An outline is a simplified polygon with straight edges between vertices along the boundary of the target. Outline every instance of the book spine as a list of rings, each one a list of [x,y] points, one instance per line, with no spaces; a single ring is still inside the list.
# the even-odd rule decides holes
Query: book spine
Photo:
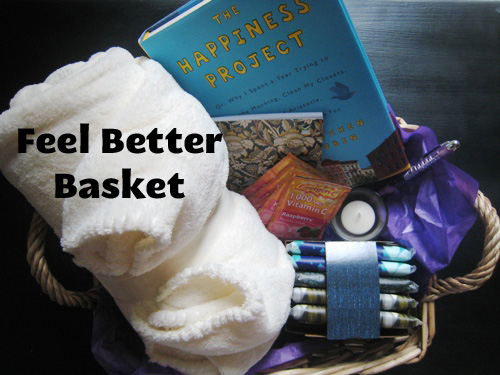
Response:
[[[172,20],[188,10],[192,8],[205,0],[190,0],[185,4],[181,6],[177,9],[160,20],[144,31],[139,38],[139,44],[142,46],[141,44],[144,39],[147,39],[147,36],[171,20]]]

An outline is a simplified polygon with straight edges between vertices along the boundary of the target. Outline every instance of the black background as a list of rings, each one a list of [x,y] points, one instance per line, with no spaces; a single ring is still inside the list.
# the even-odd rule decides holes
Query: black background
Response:
[[[500,207],[500,195],[498,191],[500,157],[499,146],[500,92],[499,88],[500,44],[500,1],[401,1],[345,0],[346,4],[387,98],[396,112],[410,123],[430,126],[441,141],[458,138],[463,146],[449,160],[478,180],[480,188],[496,207]],[[2,53],[1,66],[0,111],[7,110],[9,101],[19,89],[26,85],[41,82],[52,72],[65,64],[88,59],[93,53],[115,46],[126,47],[135,57],[144,54],[136,42],[142,31],[186,1],[3,1],[0,6],[1,49]],[[33,209],[19,193],[0,175],[1,281],[2,311],[1,350],[4,359],[0,363],[0,371],[5,374],[45,373],[50,374],[105,374],[93,359],[90,349],[92,312],[78,308],[61,307],[44,295],[30,274],[25,258],[27,232]],[[424,359],[417,364],[400,366],[385,373],[390,374],[448,374],[465,375],[498,374],[500,366],[498,344],[500,333],[499,277],[498,273],[478,291],[446,297],[436,303],[437,335]],[[441,272],[440,276],[457,276],[469,272],[481,256],[484,228],[479,222],[466,237],[450,266]],[[73,266],[53,245],[47,256],[57,277],[68,287],[81,287],[87,281],[87,274]]]

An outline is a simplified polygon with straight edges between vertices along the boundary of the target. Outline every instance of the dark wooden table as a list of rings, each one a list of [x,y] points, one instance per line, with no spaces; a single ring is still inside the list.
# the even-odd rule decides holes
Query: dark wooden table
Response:
[[[499,178],[500,154],[499,150],[500,94],[500,1],[403,1],[345,0],[387,98],[397,113],[410,123],[426,125],[434,129],[440,141],[459,139],[463,147],[449,160],[479,181],[480,188],[496,207],[500,207]],[[2,57],[1,68],[0,110],[5,110],[14,94],[25,85],[41,82],[54,70],[68,63],[88,59],[91,54],[115,46],[124,47],[137,56],[143,54],[136,41],[145,28],[186,1],[9,1],[0,4],[0,17]],[[1,372],[9,375],[34,373],[65,374],[105,374],[93,359],[90,349],[93,313],[77,308],[60,307],[41,292],[31,275],[24,258],[27,231],[33,210],[21,195],[1,175],[0,180],[0,207],[2,250],[1,290],[2,294],[2,351]],[[478,291],[443,298],[436,303],[437,335],[422,362],[389,370],[386,374],[437,374],[474,375],[497,374],[500,367],[500,357],[495,346],[500,340],[500,283],[498,273]],[[441,276],[455,276],[469,272],[478,260],[482,249],[483,231],[481,224],[477,224],[466,237],[450,266],[442,272]],[[60,266],[69,260],[49,254],[59,277],[71,285],[85,276],[70,266]]]

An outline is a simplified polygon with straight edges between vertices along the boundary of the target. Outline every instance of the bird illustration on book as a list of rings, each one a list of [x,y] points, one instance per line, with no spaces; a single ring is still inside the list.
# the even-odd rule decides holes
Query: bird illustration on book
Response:
[[[355,91],[350,91],[349,87],[339,82],[335,82],[335,86],[334,86],[329,89],[335,93],[335,95],[331,99],[347,100],[351,98],[355,93]]]

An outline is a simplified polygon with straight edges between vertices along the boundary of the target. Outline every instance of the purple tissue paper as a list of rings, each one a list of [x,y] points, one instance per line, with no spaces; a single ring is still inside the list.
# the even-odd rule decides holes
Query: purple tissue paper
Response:
[[[440,160],[425,171],[406,182],[396,187],[386,186],[379,191],[388,206],[389,217],[384,239],[399,241],[412,247],[416,250],[416,258],[424,270],[420,269],[416,280],[424,289],[431,275],[444,268],[450,263],[455,252],[465,235],[475,222],[477,215],[474,204],[478,191],[478,183],[469,175],[445,160]],[[415,163],[428,152],[439,144],[434,133],[429,127],[421,126],[415,131],[401,130],[406,152],[411,164]]]

